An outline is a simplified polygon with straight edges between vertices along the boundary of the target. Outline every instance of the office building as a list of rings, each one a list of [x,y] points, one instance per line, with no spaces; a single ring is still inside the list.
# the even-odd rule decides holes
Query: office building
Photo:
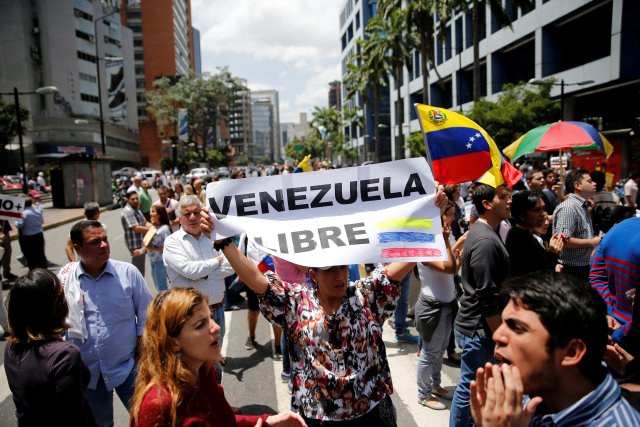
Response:
[[[194,70],[196,75],[201,76],[202,74],[201,52],[200,45],[200,31],[197,29],[192,27],[193,40],[194,62]]]
[[[368,22],[376,13],[377,2],[373,0],[345,0],[340,12],[341,73],[343,82],[347,75],[347,65],[355,62],[354,55],[360,54],[360,47],[356,42],[365,38],[365,29]],[[346,90],[343,83],[341,88],[342,101],[341,105],[342,109],[357,110],[364,118],[364,127],[347,126],[344,130],[344,134],[350,138],[352,146],[358,148],[358,157],[355,163],[361,163],[368,160],[373,160],[375,131],[375,124],[373,110],[373,92],[370,87],[366,92],[366,104],[361,93],[350,99],[345,98]],[[380,138],[380,157],[383,162],[391,159],[391,155],[389,91],[383,87],[378,101],[379,115],[378,134]]]
[[[161,143],[177,135],[176,125],[158,126],[146,110],[145,91],[153,91],[153,82],[158,78],[164,76],[176,78],[195,68],[195,59],[193,37],[191,22],[191,11],[190,0],[142,0],[127,7],[123,14],[127,25],[133,32],[137,108],[140,121],[140,149],[141,161],[143,165],[159,168],[161,159],[172,157],[171,144]],[[180,156],[184,147],[180,144],[178,151]]]
[[[481,80],[480,95],[494,102],[501,93],[504,84],[526,82],[537,79],[555,78],[556,84],[550,94],[556,99],[563,99],[562,119],[592,122],[608,136],[620,158],[612,161],[620,164],[617,174],[624,176],[632,170],[640,170],[640,162],[630,154],[640,150],[640,140],[636,138],[640,110],[637,95],[640,90],[640,59],[637,54],[640,14],[640,3],[632,0],[534,0],[532,10],[520,10],[511,0],[503,3],[507,14],[512,22],[511,26],[502,26],[493,15],[487,2],[480,2],[479,14],[481,19],[479,51]],[[473,71],[472,10],[456,12],[446,24],[443,35],[434,33],[434,57],[429,69],[429,101],[431,105],[467,112],[473,106]],[[396,108],[391,108],[389,125],[394,136],[401,132],[407,137],[420,129],[413,103],[422,101],[421,56],[414,51],[414,61],[404,72],[400,87],[404,116],[401,122],[395,115]],[[367,19],[375,14],[375,1],[346,0],[340,13],[343,76],[351,56],[359,51],[353,40],[361,39]],[[385,91],[395,106],[398,101],[393,77],[389,76],[390,83]],[[388,158],[402,158],[405,153],[392,152]],[[359,131],[353,142],[361,147]],[[438,17],[434,17],[435,28],[439,31]],[[371,129],[367,112],[366,128]]]
[[[24,143],[27,164],[37,168],[71,154],[77,154],[110,159],[113,166],[139,163],[138,117],[135,102],[135,82],[132,32],[121,24],[119,15],[108,3],[86,0],[0,0],[0,48],[2,52],[0,63],[0,92],[11,92],[15,86],[20,92],[32,92],[42,86],[56,86],[59,92],[54,95],[20,95],[20,105],[30,111]],[[99,102],[102,103],[106,149],[106,157],[102,151]],[[10,146],[9,155],[14,155],[18,144]],[[3,97],[4,102],[13,102],[13,97]],[[101,80],[101,93],[98,92],[98,75]],[[94,25],[97,21],[97,35]],[[96,42],[99,54],[96,56]]]
[[[550,94],[556,99],[563,97],[564,111],[559,119],[589,121],[608,134],[618,155],[622,157],[620,167],[623,176],[633,169],[638,170],[640,162],[629,154],[640,150],[640,143],[634,135],[640,111],[637,94],[640,90],[640,58],[637,54],[640,29],[640,3],[632,0],[535,0],[532,10],[522,10],[515,7],[514,2],[506,1],[505,9],[512,22],[511,28],[499,25],[486,2],[481,2],[480,14],[483,24],[480,30],[480,45],[481,95],[493,101],[497,100],[505,84],[527,82],[533,79],[555,78],[556,84]],[[458,110],[469,111],[473,102],[473,70],[472,11],[458,13],[447,23],[443,41],[438,34],[434,35],[435,58],[429,77],[429,101],[431,105]],[[413,103],[422,101],[422,79],[418,54],[411,69],[404,71],[401,90],[404,106],[403,132],[406,136],[420,129]],[[392,113],[391,122],[394,133],[399,132],[396,117]],[[397,102],[396,90],[391,90],[391,102]]]
[[[254,155],[258,157],[262,156],[266,156],[271,162],[280,160],[283,156],[281,138],[279,130],[280,126],[279,119],[279,107],[278,92],[274,90],[251,91],[253,140],[255,151]]]
[[[254,150],[251,113],[251,93],[248,87],[246,79],[237,79],[238,84],[234,89],[234,103],[229,107],[227,124],[231,154],[234,161],[243,160],[252,160],[254,156]]]
[[[341,81],[334,81],[329,83],[328,102],[328,106],[336,108],[337,110],[341,110]]]

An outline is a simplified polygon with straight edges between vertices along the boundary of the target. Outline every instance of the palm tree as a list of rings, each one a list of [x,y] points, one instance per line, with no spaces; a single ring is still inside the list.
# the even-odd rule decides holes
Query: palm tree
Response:
[[[317,105],[312,113],[312,126],[314,126],[318,132],[321,138],[325,143],[325,157],[330,160],[332,160],[331,146],[334,145],[338,152],[341,152],[342,140],[342,135],[340,131],[341,125],[341,118],[340,113],[334,106],[328,107],[319,107]]]
[[[396,86],[397,94],[397,105],[396,116],[398,123],[398,131],[397,136],[394,140],[396,158],[404,158],[402,125],[404,120],[403,101],[401,95],[401,82],[404,66],[411,63],[412,56],[411,47],[417,45],[417,41],[413,40],[414,35],[408,32],[404,9],[393,9],[387,19],[377,16],[368,21],[366,32],[371,40],[375,40],[374,48],[377,56],[384,56],[388,55],[390,62]]]
[[[346,98],[352,98],[358,94],[362,97],[363,105],[365,112],[369,101],[367,92],[370,87],[373,95],[372,103],[374,122],[374,161],[379,163],[380,159],[379,106],[379,101],[381,94],[381,88],[387,85],[387,78],[390,67],[388,59],[384,52],[381,56],[379,51],[375,49],[377,39],[362,39],[357,41],[361,49],[361,53],[353,57],[352,62],[347,65],[347,74],[344,81]],[[372,134],[367,130],[367,135]]]
[[[408,40],[418,42],[412,48],[419,52],[421,56],[422,92],[422,102],[429,105],[429,71],[428,64],[433,63],[434,53],[434,38],[435,28],[433,15],[438,14],[441,16],[440,25],[441,30],[444,29],[448,21],[441,18],[449,16],[447,0],[413,0],[407,4],[405,11],[406,25],[408,30],[413,36]],[[393,10],[401,8],[402,0],[380,0],[378,4],[378,14],[383,17],[388,18]],[[440,35],[443,37],[444,31],[440,31]]]

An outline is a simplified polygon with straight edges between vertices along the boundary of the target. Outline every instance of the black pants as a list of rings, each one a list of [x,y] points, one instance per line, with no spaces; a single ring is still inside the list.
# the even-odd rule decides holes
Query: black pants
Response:
[[[363,415],[354,419],[343,421],[322,421],[308,418],[302,415],[303,418],[308,427],[396,427],[396,416],[395,409],[392,402],[391,397],[387,395],[374,409]]]
[[[590,265],[580,266],[568,266],[564,265],[562,272],[568,274],[572,275],[584,281],[588,281],[590,272]]]
[[[5,230],[1,245],[5,251],[1,261],[1,264],[4,277],[6,278],[11,275],[11,257],[12,253],[10,232]]]
[[[45,254],[44,239],[43,233],[26,236],[21,234],[19,237],[19,244],[22,252],[26,259],[29,270],[37,268],[47,268],[47,262]]]

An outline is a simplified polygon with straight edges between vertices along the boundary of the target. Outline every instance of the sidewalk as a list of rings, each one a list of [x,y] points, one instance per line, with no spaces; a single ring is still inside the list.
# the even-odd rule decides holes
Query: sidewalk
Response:
[[[43,209],[44,223],[43,228],[46,230],[60,226],[69,223],[78,221],[84,218],[84,208],[67,208],[63,209],[59,208],[54,208],[52,202],[46,202],[41,204]],[[16,240],[18,237],[18,232],[16,228],[12,227],[13,228],[10,234],[12,240]],[[101,212],[116,208],[116,205],[109,205],[100,208]]]

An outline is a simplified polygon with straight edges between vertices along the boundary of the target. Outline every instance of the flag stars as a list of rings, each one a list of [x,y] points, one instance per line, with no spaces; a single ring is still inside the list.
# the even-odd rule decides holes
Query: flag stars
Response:
[[[476,140],[475,136],[472,136],[469,138],[469,142],[472,142],[470,143],[474,142],[475,138]]]
[[[475,134],[476,139],[481,138],[482,135],[478,132]]]
[[[466,146],[467,149],[471,149],[472,148],[472,144],[471,143],[467,143]]]

